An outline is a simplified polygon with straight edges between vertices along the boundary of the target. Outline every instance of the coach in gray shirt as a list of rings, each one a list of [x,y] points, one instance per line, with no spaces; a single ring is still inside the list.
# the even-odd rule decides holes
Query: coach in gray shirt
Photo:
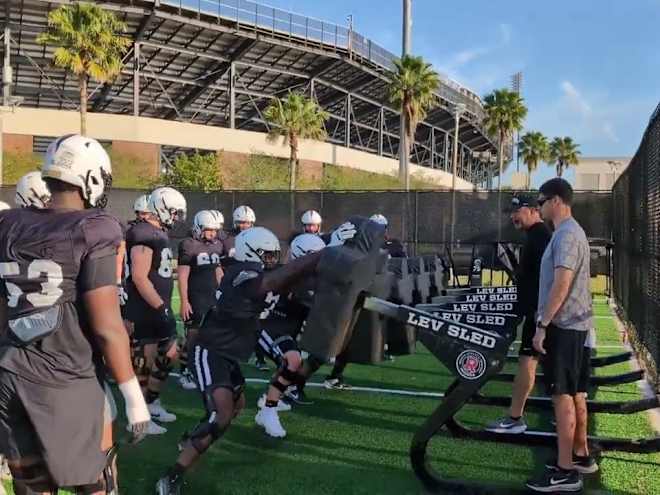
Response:
[[[548,181],[541,186],[538,201],[543,219],[553,223],[555,231],[543,255],[541,263],[536,333],[533,342],[534,348],[543,355],[543,364],[548,387],[553,399],[558,441],[558,458],[556,464],[549,467],[542,477],[527,484],[530,489],[541,492],[569,492],[582,490],[582,473],[592,473],[598,470],[598,466],[588,452],[586,395],[589,376],[589,354],[585,347],[586,338],[593,327],[592,302],[590,290],[590,255],[588,242],[584,231],[572,216],[573,190],[568,182],[559,177]]]

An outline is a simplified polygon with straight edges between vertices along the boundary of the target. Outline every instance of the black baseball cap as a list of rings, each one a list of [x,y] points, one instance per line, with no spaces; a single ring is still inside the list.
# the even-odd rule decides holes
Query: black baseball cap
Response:
[[[531,195],[517,195],[512,198],[510,207],[506,209],[506,213],[511,213],[516,211],[523,207],[536,208],[538,207],[538,202],[537,198]]]

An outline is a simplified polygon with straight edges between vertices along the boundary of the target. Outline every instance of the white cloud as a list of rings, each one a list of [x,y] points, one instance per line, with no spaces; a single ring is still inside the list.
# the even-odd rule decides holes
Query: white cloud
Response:
[[[592,108],[575,86],[569,81],[562,81],[560,85],[565,97],[575,110],[578,113],[585,117],[590,117],[592,114]]]

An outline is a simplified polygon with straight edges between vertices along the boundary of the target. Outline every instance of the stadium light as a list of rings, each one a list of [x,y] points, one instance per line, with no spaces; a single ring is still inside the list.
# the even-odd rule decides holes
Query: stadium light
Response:
[[[399,169],[399,178],[405,185],[405,190],[409,191],[410,187],[409,166],[409,159],[407,137],[405,132],[406,126],[406,119],[405,112],[402,111],[400,118],[400,137],[399,156],[400,160]],[[402,42],[402,57],[411,54],[412,8],[412,0],[403,0],[403,11]]]
[[[454,114],[455,122],[453,154],[452,175],[452,190],[456,190],[456,176],[457,172],[458,150],[458,138],[460,122],[461,115],[466,112],[466,104],[460,103],[455,105],[454,110]]]

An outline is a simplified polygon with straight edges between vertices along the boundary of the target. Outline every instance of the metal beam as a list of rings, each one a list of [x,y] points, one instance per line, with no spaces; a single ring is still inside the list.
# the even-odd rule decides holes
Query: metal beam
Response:
[[[224,61],[214,61],[207,66],[204,71],[208,75],[201,80],[202,86],[194,88],[177,101],[177,107],[183,110],[191,103],[195,101],[209,86],[214,84],[222,79],[231,69],[231,64],[244,55],[256,44],[256,40],[243,40],[233,51],[228,60]],[[164,116],[165,119],[171,119],[176,114],[171,111]]]

